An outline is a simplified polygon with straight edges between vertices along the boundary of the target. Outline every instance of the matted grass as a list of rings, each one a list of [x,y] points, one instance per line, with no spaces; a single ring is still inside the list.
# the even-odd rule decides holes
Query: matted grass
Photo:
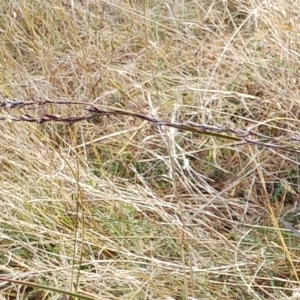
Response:
[[[299,221],[299,154],[256,144],[244,144],[164,127],[155,126],[129,116],[111,116],[69,125],[58,123],[36,124],[8,121],[8,115],[29,114],[40,117],[47,113],[78,117],[85,113],[82,106],[47,105],[38,109],[2,110],[0,150],[1,171],[0,250],[0,277],[41,285],[45,288],[0,281],[0,299],[73,299],[46,286],[100,299],[300,299],[299,280],[299,237],[279,224],[276,218],[281,218],[296,228]],[[0,91],[2,100],[14,98],[27,101],[33,98],[85,102],[105,107],[126,109],[173,122],[193,122],[258,132],[270,137],[299,139],[299,83],[300,29],[298,1],[149,1],[122,1],[8,0],[1,3],[0,28]]]

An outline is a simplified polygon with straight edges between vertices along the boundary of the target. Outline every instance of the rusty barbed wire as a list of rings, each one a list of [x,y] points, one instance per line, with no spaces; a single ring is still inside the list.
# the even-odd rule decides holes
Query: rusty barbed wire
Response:
[[[101,109],[91,103],[71,101],[61,100],[53,100],[47,99],[43,100],[37,99],[31,99],[31,101],[23,101],[16,99],[6,99],[0,103],[0,109],[9,110],[25,108],[32,110],[49,104],[60,105],[80,105],[85,106],[84,110],[87,114],[80,116],[63,116],[45,113],[39,118],[33,116],[27,113],[19,116],[0,116],[0,120],[8,120],[14,122],[26,122],[42,124],[48,122],[63,122],[72,125],[78,122],[87,121],[104,116],[120,115],[129,116],[147,121],[156,126],[164,126],[174,128],[183,131],[187,131],[213,137],[221,138],[238,142],[239,145],[244,144],[251,144],[278,150],[290,151],[300,153],[300,149],[299,145],[300,141],[300,137],[295,136],[289,137],[285,137],[285,136],[273,138],[249,129],[250,130],[244,130],[232,128],[227,126],[200,124],[189,121],[183,123],[179,123],[162,120],[141,113],[129,111],[117,108],[109,108]]]

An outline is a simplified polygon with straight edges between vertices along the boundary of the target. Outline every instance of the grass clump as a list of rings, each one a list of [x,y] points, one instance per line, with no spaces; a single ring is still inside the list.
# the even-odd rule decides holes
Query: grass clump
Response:
[[[106,1],[4,1],[0,7],[0,101],[15,98],[25,102],[34,99],[69,100],[78,104],[25,107],[9,111],[1,109],[0,173],[1,209],[0,216],[2,245],[0,253],[1,299],[70,299],[75,296],[88,299],[299,299],[299,263],[298,236],[284,223],[278,223],[278,217],[297,229],[298,224],[299,164],[297,143],[299,139],[299,25],[297,21],[299,6],[296,1],[273,1],[272,5],[264,1]],[[248,130],[261,135],[259,141],[246,143],[154,125],[130,115],[112,115],[68,125],[58,122],[40,124],[12,121],[9,117],[30,115],[38,119],[46,115],[82,116],[86,106],[91,104],[104,109],[123,109],[178,123],[189,122],[244,131]],[[268,136],[295,145],[293,152],[274,145],[266,145]]]

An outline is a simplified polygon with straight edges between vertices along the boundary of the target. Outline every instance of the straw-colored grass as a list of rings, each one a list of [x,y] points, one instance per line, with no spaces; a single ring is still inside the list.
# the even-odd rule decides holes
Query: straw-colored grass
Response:
[[[40,117],[47,113],[78,117],[84,113],[82,106],[47,105],[37,109],[2,110],[0,149],[1,172],[0,249],[0,299],[73,299],[46,286],[98,299],[300,299],[299,275],[300,253],[298,236],[277,222],[279,217],[297,229],[299,193],[299,157],[297,153],[221,139],[150,124],[127,116],[112,116],[75,124],[10,122],[5,117],[28,114]],[[258,132],[280,139],[299,136],[300,6],[297,0],[206,1],[124,0],[47,0],[7,0],[0,3],[0,92],[2,100],[14,98],[29,102],[31,98],[77,101],[113,108],[120,108],[175,122],[193,122]],[[3,278],[35,283],[46,287],[40,288],[4,281]]]

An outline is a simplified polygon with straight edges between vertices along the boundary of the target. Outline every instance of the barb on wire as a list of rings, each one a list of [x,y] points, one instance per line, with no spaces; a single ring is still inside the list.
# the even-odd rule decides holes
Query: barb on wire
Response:
[[[294,233],[296,236],[300,238],[300,232],[293,227],[292,225],[281,218],[276,219],[287,229]]]
[[[144,120],[157,126],[165,126],[174,128],[179,130],[191,132],[213,137],[222,138],[234,141],[240,144],[252,144],[279,150],[278,149],[300,153],[299,143],[300,139],[299,137],[289,137],[274,138],[249,130],[245,131],[228,127],[227,126],[199,124],[189,121],[182,123],[177,123],[158,119],[141,113],[129,111],[121,109],[113,109],[109,108],[101,109],[91,103],[60,100],[55,101],[48,99],[41,100],[39,99],[32,99],[29,101],[23,101],[16,99],[6,99],[0,103],[0,109],[8,110],[19,109],[23,108],[32,110],[49,104],[56,105],[80,105],[85,107],[84,109],[87,114],[78,117],[74,116],[62,116],[51,114],[43,114],[39,119],[27,113],[19,116],[0,116],[0,120],[9,120],[15,122],[25,122],[38,123],[40,124],[48,122],[63,122],[71,125],[78,122],[87,121],[91,121],[102,116],[107,116],[118,115],[129,116],[143,120]]]

